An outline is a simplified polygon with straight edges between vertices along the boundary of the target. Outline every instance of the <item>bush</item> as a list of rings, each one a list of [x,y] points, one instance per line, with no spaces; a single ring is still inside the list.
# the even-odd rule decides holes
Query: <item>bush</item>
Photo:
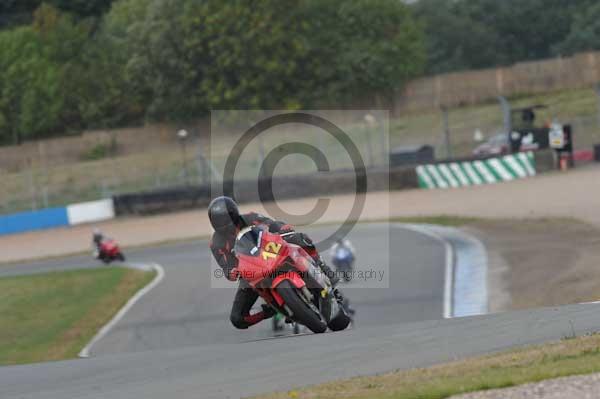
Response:
[[[91,161],[98,160],[110,157],[116,155],[117,149],[117,141],[113,138],[110,143],[99,143],[90,148],[81,155],[81,160],[86,161]]]

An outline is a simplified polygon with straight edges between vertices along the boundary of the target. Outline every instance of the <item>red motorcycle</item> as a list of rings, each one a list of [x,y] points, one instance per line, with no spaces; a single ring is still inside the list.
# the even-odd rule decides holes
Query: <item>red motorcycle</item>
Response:
[[[328,328],[334,331],[344,330],[352,321],[345,310],[336,299],[328,277],[322,272],[308,253],[299,246],[288,243],[278,234],[271,233],[262,226],[252,226],[244,229],[238,234],[234,248],[238,263],[238,271],[240,278],[245,279],[267,303],[281,313],[290,321],[302,324],[315,333],[324,333]]]
[[[97,246],[94,252],[94,257],[100,260],[106,264],[108,264],[114,261],[118,260],[122,262],[125,261],[125,257],[116,241],[112,239],[106,239],[101,242]]]

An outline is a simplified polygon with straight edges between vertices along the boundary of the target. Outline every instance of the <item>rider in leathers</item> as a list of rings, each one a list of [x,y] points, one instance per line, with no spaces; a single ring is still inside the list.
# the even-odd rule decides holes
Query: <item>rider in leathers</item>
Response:
[[[240,214],[236,203],[230,197],[217,197],[210,203],[208,211],[211,224],[215,231],[211,240],[210,247],[214,257],[228,279],[234,281],[238,279],[237,266],[238,262],[233,252],[232,252],[237,234],[243,228],[254,225],[266,225],[271,233],[279,233],[285,241],[301,246],[316,262],[324,273],[329,276],[337,298],[341,301],[341,295],[336,287],[339,280],[331,269],[323,262],[310,238],[303,233],[295,232],[292,226],[279,221],[275,221],[257,213]],[[276,312],[272,307],[262,304],[262,311],[250,315],[250,311],[258,298],[258,294],[244,280],[240,280],[231,311],[230,320],[237,329],[245,329],[261,321],[272,317]]]

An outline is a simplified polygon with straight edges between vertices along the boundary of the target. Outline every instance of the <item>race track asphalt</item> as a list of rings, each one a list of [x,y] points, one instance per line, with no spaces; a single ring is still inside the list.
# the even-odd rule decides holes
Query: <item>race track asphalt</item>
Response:
[[[344,291],[352,300],[357,312],[356,326],[348,331],[318,335],[310,334],[272,338],[268,322],[245,331],[234,330],[229,324],[228,314],[234,290],[210,287],[209,253],[206,242],[181,243],[127,252],[131,261],[160,263],[167,273],[163,282],[136,304],[111,332],[91,349],[93,358],[22,366],[0,367],[0,398],[42,398],[55,399],[78,398],[232,398],[308,385],[339,378],[378,373],[400,368],[419,367],[466,356],[593,331],[600,327],[599,305],[580,305],[457,319],[443,319],[445,249],[443,243],[398,225],[358,225],[350,237],[357,247],[359,256],[357,263],[367,268],[389,264],[389,288],[358,288],[361,282],[353,282]],[[68,259],[0,267],[0,275],[98,266],[84,257],[72,257]],[[308,233],[318,238],[327,232],[317,229]]]
[[[211,288],[211,257],[207,241],[198,241],[127,251],[128,262],[156,262],[165,268],[165,279],[131,309],[112,331],[92,348],[92,355],[97,356],[114,353],[176,348],[191,346],[244,342],[273,336],[270,321],[244,331],[234,329],[229,322],[229,313],[236,286],[230,283],[228,288]],[[378,224],[360,224],[355,227],[349,237],[356,247],[358,269],[377,269],[389,276],[389,288],[361,288],[363,281],[352,282],[343,288],[357,311],[356,326],[394,324],[401,322],[440,319],[443,314],[443,302],[445,249],[442,243],[423,235],[396,225]],[[68,269],[98,267],[98,263],[86,256],[75,256],[70,258],[0,266],[0,276]],[[305,230],[317,241],[330,233],[333,228],[323,227]],[[376,278],[371,285],[379,285]],[[394,266],[386,270],[391,262]]]

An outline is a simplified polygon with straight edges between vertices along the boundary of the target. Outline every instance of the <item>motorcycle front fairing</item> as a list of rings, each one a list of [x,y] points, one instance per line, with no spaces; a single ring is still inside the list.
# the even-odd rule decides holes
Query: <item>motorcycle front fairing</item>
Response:
[[[270,235],[266,230],[262,229],[258,226],[253,226],[242,230],[238,235],[234,249],[235,254],[238,259],[238,270],[240,273],[240,277],[249,282],[252,287],[256,289],[267,289],[276,287],[273,282],[280,268],[285,261],[287,256],[287,250],[282,239],[277,235]]]

